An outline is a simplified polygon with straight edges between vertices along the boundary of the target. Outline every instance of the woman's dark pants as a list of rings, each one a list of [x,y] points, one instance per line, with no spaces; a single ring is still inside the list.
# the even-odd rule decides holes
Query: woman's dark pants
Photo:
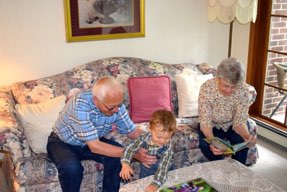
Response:
[[[225,132],[221,129],[213,128],[213,133],[215,137],[218,137],[222,139],[227,139],[232,145],[244,142],[243,138],[234,131],[231,126],[228,130],[229,131]],[[210,161],[215,160],[220,160],[224,158],[224,156],[222,155],[214,155],[212,151],[210,149],[210,144],[203,140],[205,137],[201,130],[200,131],[200,126],[198,126],[199,143],[199,147],[206,158],[210,160]],[[246,162],[248,150],[248,148],[245,148],[235,153],[235,155],[232,155],[232,158],[235,159],[243,164],[247,163]]]

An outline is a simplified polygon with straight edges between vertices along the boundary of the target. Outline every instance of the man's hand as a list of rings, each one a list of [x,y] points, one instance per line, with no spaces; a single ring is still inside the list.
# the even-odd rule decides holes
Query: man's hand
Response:
[[[157,162],[157,160],[156,156],[152,156],[147,154],[147,150],[143,148],[140,148],[136,154],[135,153],[134,158],[141,162],[144,165],[149,168],[150,166],[151,165]]]
[[[133,131],[133,132],[128,134],[128,137],[132,139],[136,139],[137,138],[143,133],[144,133],[144,131],[138,127]]]

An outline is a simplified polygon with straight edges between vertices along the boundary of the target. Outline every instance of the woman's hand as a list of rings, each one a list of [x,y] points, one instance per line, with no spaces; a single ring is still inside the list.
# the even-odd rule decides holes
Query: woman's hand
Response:
[[[211,144],[210,145],[210,149],[213,153],[215,155],[223,155],[223,152],[222,151]]]
[[[154,185],[151,184],[147,186],[145,190],[145,192],[156,192],[158,188],[159,187],[157,187]]]
[[[134,159],[135,158],[139,161],[144,165],[149,168],[150,166],[151,165],[157,162],[157,160],[156,156],[152,156],[147,154],[147,149],[141,148],[140,148],[136,154],[134,155]]]
[[[237,127],[233,130],[243,138],[245,142],[249,142],[248,146],[251,147],[255,146],[257,138],[256,140],[256,136],[254,136],[250,134],[247,126],[245,125],[247,124],[241,124],[237,126]]]
[[[249,142],[248,147],[252,147],[255,146],[257,140],[256,136],[250,135],[248,139],[246,140]]]

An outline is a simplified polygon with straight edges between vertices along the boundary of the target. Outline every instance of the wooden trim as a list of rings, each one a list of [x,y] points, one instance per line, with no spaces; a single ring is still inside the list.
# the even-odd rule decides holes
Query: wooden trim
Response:
[[[271,119],[267,119],[263,116],[261,116],[251,115],[252,119],[253,119],[266,123],[266,124],[271,126],[274,127],[279,128],[279,129],[284,131],[287,132],[287,130],[286,126],[285,126],[281,123]]]
[[[268,27],[269,23],[267,19],[269,14],[268,11],[268,5],[273,2],[269,0],[263,0],[258,2],[258,10],[257,19],[255,24],[251,24],[249,54],[248,63],[247,78],[247,82],[254,86],[257,92],[257,98],[253,105],[251,106],[250,111],[253,114],[261,114],[261,110],[263,101],[264,87],[266,67],[267,53],[266,51],[268,47],[268,42],[265,37],[269,35]],[[268,4],[263,1],[268,1]]]
[[[278,54],[285,55],[286,57],[287,53],[285,52],[276,51],[268,49],[268,52],[270,52]]]
[[[254,86],[257,92],[257,96],[256,100],[252,106],[251,106],[249,111],[250,115],[276,127],[285,131],[287,130],[286,126],[283,124],[267,117],[262,115],[263,100],[264,96],[265,78],[269,44],[269,36],[271,13],[272,0],[259,0],[258,3],[258,10],[256,23],[251,24],[250,32],[248,61],[247,74],[246,78],[248,83]]]

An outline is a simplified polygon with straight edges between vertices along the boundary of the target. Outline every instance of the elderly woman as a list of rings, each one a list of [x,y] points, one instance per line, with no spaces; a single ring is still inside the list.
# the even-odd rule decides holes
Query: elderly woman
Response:
[[[210,160],[219,160],[224,158],[223,152],[214,146],[207,143],[204,138],[218,137],[229,141],[232,145],[246,141],[251,141],[251,145],[255,145],[257,139],[249,133],[247,121],[249,116],[248,114],[249,106],[248,97],[249,93],[248,86],[244,81],[245,75],[242,64],[241,62],[234,58],[229,58],[222,61],[218,68],[216,77],[205,82],[201,87],[199,97],[199,142],[199,146],[203,154]],[[247,157],[248,147],[231,156],[243,164],[245,164]]]

